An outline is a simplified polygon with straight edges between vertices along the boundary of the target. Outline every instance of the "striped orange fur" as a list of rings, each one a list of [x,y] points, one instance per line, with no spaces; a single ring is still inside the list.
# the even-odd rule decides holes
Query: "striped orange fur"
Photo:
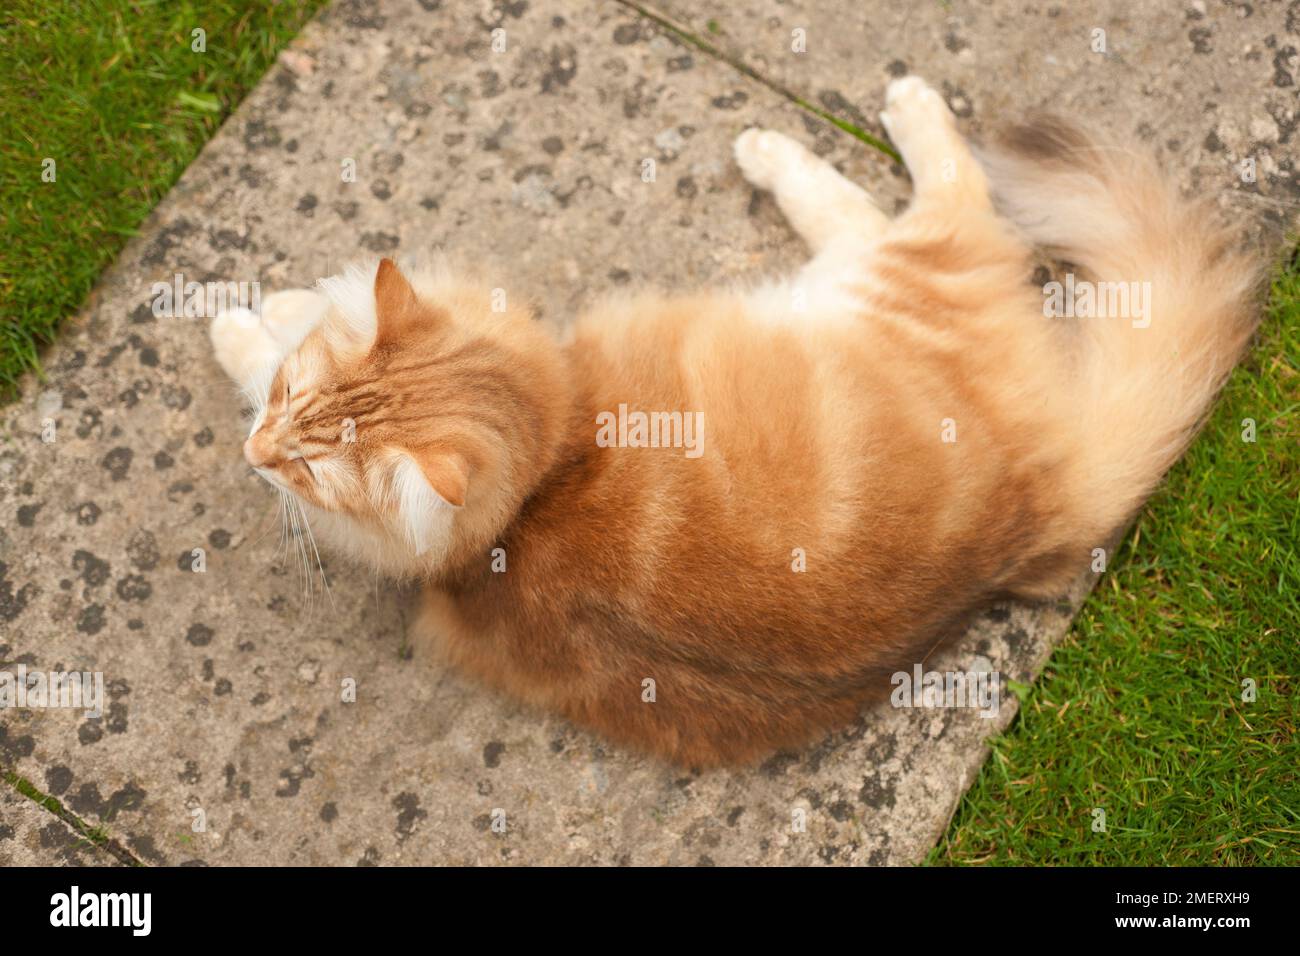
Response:
[[[979,609],[996,599],[1057,597],[1136,510],[1185,446],[1254,330],[1259,267],[1206,211],[1177,197],[1150,162],[1048,119],[1019,128],[977,162],[922,84],[894,85],[884,119],[917,181],[913,206],[891,222],[856,188],[778,134],[748,132],[736,146],[746,176],[773,192],[816,255],[800,274],[761,289],[607,299],[559,337],[512,300],[504,309],[487,286],[442,264],[402,269],[390,260],[324,282],[317,307],[267,302],[262,333],[213,325],[218,358],[252,393],[260,412],[245,453],[265,476],[304,502],[317,535],[391,574],[423,582],[422,634],[458,668],[513,697],[559,713],[616,741],[690,766],[749,761],[843,723]],[[1045,319],[1042,291],[1028,283],[1035,248],[1047,249],[1094,278],[1150,281],[1154,291],[1148,327],[1116,319]],[[620,409],[701,415],[702,453],[692,458],[680,447],[608,447],[597,442],[598,421]],[[930,166],[937,155],[956,161],[952,180]]]

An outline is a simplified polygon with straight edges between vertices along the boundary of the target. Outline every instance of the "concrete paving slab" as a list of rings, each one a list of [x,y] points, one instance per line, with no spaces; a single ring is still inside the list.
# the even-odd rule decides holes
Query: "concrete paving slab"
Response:
[[[125,865],[110,854],[88,840],[61,819],[0,781],[0,867],[37,866],[92,866],[103,867]]]
[[[1300,204],[1300,172],[1297,168],[1297,125],[1300,121],[1300,5],[1282,0],[1169,3],[1096,0],[1085,2],[828,3],[817,0],[743,0],[717,8],[682,0],[627,0],[629,5],[662,17],[813,103],[884,138],[878,119],[886,84],[894,77],[916,72],[941,91],[969,134],[977,137],[1037,106],[1098,125],[1156,149],[1181,186],[1217,195],[1277,233],[1294,224]]]
[[[260,280],[266,290],[308,284],[356,256],[442,245],[499,270],[503,288],[536,299],[547,321],[562,322],[598,294],[632,282],[684,287],[791,268],[806,256],[769,200],[751,192],[730,162],[730,139],[754,122],[796,135],[879,195],[902,199],[906,181],[864,146],[618,4],[340,0],[305,32],[204,151],[101,283],[48,359],[49,375],[6,412],[0,469],[0,659],[5,668],[101,672],[107,699],[100,719],[67,708],[0,711],[0,764],[29,777],[90,823],[105,823],[139,862],[228,864],[590,863],[606,864],[911,863],[928,852],[987,753],[983,741],[1013,718],[1014,697],[985,719],[977,711],[877,708],[819,745],[742,771],[681,772],[621,751],[555,720],[504,701],[412,655],[404,635],[410,598],[325,555],[332,596],[305,595],[300,570],[282,554],[273,496],[242,462],[239,402],[210,357],[204,320],[154,317],[149,305],[155,281]],[[1069,622],[1082,588],[1053,607],[1000,607],[930,666],[936,670],[996,670],[1012,680],[1030,681]],[[885,77],[866,53],[852,68],[872,90],[861,95],[845,73],[825,88],[878,99]],[[891,61],[928,47],[889,19]],[[356,702],[343,701],[345,681],[356,681]]]

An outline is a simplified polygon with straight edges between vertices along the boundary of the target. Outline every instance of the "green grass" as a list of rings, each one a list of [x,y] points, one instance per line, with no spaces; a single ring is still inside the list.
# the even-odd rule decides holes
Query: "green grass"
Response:
[[[1300,253],[1275,281],[1259,345],[1232,378],[1205,431],[1148,505],[1008,731],[993,742],[993,753],[928,862],[939,864],[1255,865],[1300,863],[1300,750],[1295,735],[1300,709],[1297,668],[1300,663],[1300,355]],[[1243,418],[1257,422],[1257,442],[1242,441]],[[1243,702],[1241,681],[1250,678],[1258,688],[1255,702]],[[1106,832],[1093,832],[1093,808],[1104,808]]]
[[[45,794],[35,787],[30,781],[11,772],[6,771],[1,775],[4,782],[10,785],[20,794],[40,806],[48,812],[58,815],[62,813],[63,809],[59,801],[55,798]]]
[[[62,804],[54,797],[44,793],[27,779],[9,771],[0,771],[0,786],[8,785],[21,795],[60,819],[80,836],[75,845],[80,849],[101,848],[125,863],[132,865],[141,865],[114,840],[106,826],[100,825],[92,827]]]
[[[95,280],[226,117],[323,0],[6,0],[0,17],[0,210],[0,401],[13,399],[15,382],[27,369],[39,369],[39,351],[52,340],[61,321],[80,307]],[[206,32],[206,52],[192,52],[193,30]],[[55,182],[42,181],[43,161],[54,159]]]

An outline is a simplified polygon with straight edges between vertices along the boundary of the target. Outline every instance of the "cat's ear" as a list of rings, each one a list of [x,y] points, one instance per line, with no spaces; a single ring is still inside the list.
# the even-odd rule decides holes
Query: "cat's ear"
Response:
[[[411,329],[421,321],[421,312],[416,294],[410,283],[392,259],[384,258],[379,262],[374,285],[375,311],[377,322],[376,344],[396,339]]]
[[[393,260],[389,258],[382,258],[379,263],[376,274],[374,288],[377,310],[381,318],[386,313],[400,313],[414,306],[417,300],[414,290]]]
[[[425,450],[411,454],[425,479],[433,490],[443,501],[457,508],[464,506],[469,481],[469,467],[464,457],[458,453],[439,450]]]
[[[469,465],[459,453],[438,449],[425,449],[417,451],[402,451],[397,455],[393,476],[393,487],[403,531],[418,555],[424,553],[449,533],[450,521],[456,510],[464,506],[468,489]]]

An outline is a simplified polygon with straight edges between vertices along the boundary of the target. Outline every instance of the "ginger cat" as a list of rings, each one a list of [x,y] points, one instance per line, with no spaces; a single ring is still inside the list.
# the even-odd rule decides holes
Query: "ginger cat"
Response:
[[[494,312],[489,288],[439,265],[401,271],[390,259],[266,299],[263,314],[226,313],[211,328],[217,357],[258,411],[244,454],[261,476],[299,502],[317,536],[390,574],[424,582],[422,628],[455,665],[497,688],[637,748],[692,766],[750,761],[852,719],[867,698],[889,694],[888,674],[918,662],[993,599],[1057,597],[1141,504],[1186,445],[1255,329],[1260,268],[1207,213],[1172,193],[1151,161],[1094,143],[1056,119],[1021,126],[977,162],[940,95],[912,76],[890,84],[882,120],[915,181],[910,209],[891,221],[863,191],[783,134],[749,129],[735,141],[736,160],[750,182],[769,191],[814,255],[793,277],[753,290],[611,300],[582,316],[561,340],[520,306]],[[1061,258],[1090,279],[1150,284],[1145,318],[1045,318],[1043,290],[1028,283],[1035,248]]]

